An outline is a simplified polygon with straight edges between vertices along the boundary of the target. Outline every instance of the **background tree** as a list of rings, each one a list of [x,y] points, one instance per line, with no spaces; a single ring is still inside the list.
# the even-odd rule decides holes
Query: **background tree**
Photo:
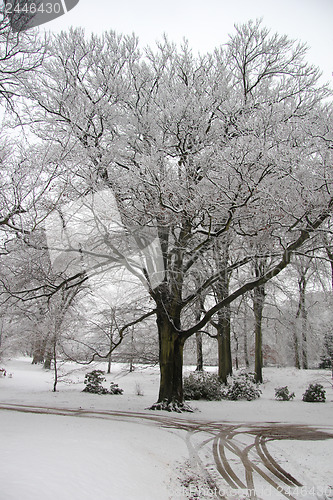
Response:
[[[232,374],[231,336],[231,312],[230,305],[228,305],[217,313],[217,321],[211,322],[217,332],[218,356],[218,377],[222,383],[227,384],[227,377]],[[217,303],[229,296],[230,271],[228,271],[229,261],[229,241],[225,241],[217,242],[214,249],[214,258],[217,271],[220,276],[214,287],[215,302]]]
[[[311,269],[311,257],[309,258],[297,256],[295,260],[294,265],[297,271],[297,278],[299,298],[297,311],[296,314],[296,319],[301,318],[301,326],[302,352],[301,350],[302,368],[304,369],[308,369],[308,357],[307,336],[308,328],[306,296],[308,282],[311,276],[311,270],[313,273],[313,269]]]
[[[255,379],[258,384],[263,382],[262,372],[263,362],[263,354],[262,325],[263,313],[265,298],[265,285],[260,285],[254,289],[252,298],[253,302],[253,308],[255,324]],[[257,259],[254,263],[254,274],[256,278],[260,277],[264,274],[267,267],[267,259],[263,257]]]

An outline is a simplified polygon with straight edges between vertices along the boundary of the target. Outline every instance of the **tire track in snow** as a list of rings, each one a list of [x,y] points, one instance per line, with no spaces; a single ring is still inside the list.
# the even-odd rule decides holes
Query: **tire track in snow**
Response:
[[[187,446],[192,466],[196,466],[200,470],[205,481],[211,490],[216,492],[214,497],[220,500],[227,500],[225,495],[217,492],[225,491],[226,486],[234,491],[240,490],[249,492],[247,498],[258,500],[256,485],[261,484],[267,485],[276,490],[281,496],[292,500],[296,500],[289,492],[290,488],[302,486],[301,482],[296,479],[273,458],[267,447],[268,442],[276,440],[324,440],[333,438],[333,433],[321,430],[317,428],[304,425],[289,425],[276,423],[262,424],[236,424],[179,418],[179,416],[139,412],[51,407],[0,403],[0,410],[17,411],[22,412],[88,418],[116,419],[124,421],[135,420],[140,424],[157,425],[166,429],[180,430],[186,432],[184,440]],[[213,458],[214,472],[207,462],[207,456]]]

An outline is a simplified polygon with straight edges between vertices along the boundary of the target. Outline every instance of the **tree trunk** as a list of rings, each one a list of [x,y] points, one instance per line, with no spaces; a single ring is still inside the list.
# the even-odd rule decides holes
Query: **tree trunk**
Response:
[[[301,317],[302,342],[302,369],[308,369],[307,343],[307,313],[305,300],[306,296],[306,292],[307,280],[305,274],[307,273],[302,270],[301,275],[298,281],[299,293],[299,303],[297,312],[295,317]]]
[[[33,347],[33,357],[32,364],[35,364],[44,363],[45,357],[45,353],[48,342],[49,337],[48,333],[45,338],[40,338],[35,341]]]
[[[34,343],[33,350],[33,357],[32,364],[39,364],[44,363],[45,356],[45,352],[47,341],[47,340],[43,339],[45,340],[38,340]]]
[[[46,353],[46,354],[43,367],[45,369],[51,369],[51,363],[53,358],[53,354],[49,348]]]
[[[197,332],[196,335],[196,344],[197,362],[196,371],[198,371],[202,372],[203,370],[203,359],[202,340],[202,336],[201,332]]]
[[[218,377],[222,383],[227,384],[227,380],[228,376],[232,374],[231,342],[230,339],[230,307],[225,307],[218,316],[218,331],[217,335],[218,345]]]
[[[202,335],[200,331],[196,333],[196,348],[197,362],[196,371],[198,371],[202,372],[203,370],[203,360],[202,339]],[[200,296],[198,300],[198,307],[196,311],[195,318],[196,322],[199,322],[201,318],[202,312],[204,306],[202,297]]]
[[[308,365],[307,344],[307,312],[304,304],[304,308],[302,310],[302,368],[304,369],[308,369]]]
[[[232,374],[232,358],[231,354],[230,325],[231,312],[229,304],[218,313],[217,335],[218,345],[218,377],[222,383],[227,384],[227,377]],[[216,286],[216,295],[219,302],[229,295],[229,284],[230,276],[227,271],[229,256],[229,251],[228,242],[227,242],[219,248],[217,246],[215,257],[216,264],[222,276]]]
[[[113,340],[113,336],[112,327],[110,330],[110,342],[109,346],[110,352],[108,359],[107,370],[107,374],[110,374],[111,372],[112,354]]]
[[[239,368],[239,359],[238,361],[239,355],[239,344],[238,335],[237,337],[236,333],[235,331],[233,336],[235,341],[235,366],[237,371]]]
[[[112,357],[112,353],[110,353],[108,359],[107,370],[107,374],[110,374],[111,372],[111,367]]]
[[[33,356],[32,364],[36,364],[43,363],[44,361],[44,352],[43,352],[39,349],[35,350],[34,349]]]
[[[134,349],[134,330],[132,327],[131,336],[131,340],[130,357],[129,370],[131,374],[134,370],[134,354],[135,356]]]
[[[331,271],[331,288],[333,292],[333,253],[328,245],[325,246],[325,247],[328,258],[330,263]]]
[[[57,363],[56,342],[56,338],[54,339],[53,350],[54,368],[54,379],[53,392],[56,392],[57,388],[58,378],[58,368]]]
[[[245,306],[244,313],[244,357],[246,369],[247,368],[251,367],[250,366],[248,350],[248,346],[247,327],[247,313],[246,308]]]
[[[255,379],[258,384],[263,382],[262,372],[263,364],[262,341],[262,319],[265,295],[264,286],[260,286],[254,289],[253,294],[253,308],[255,320]]]
[[[294,356],[295,368],[300,369],[301,367],[300,363],[299,348],[299,343],[297,329],[296,325],[293,325],[293,338]]]
[[[158,400],[150,409],[161,409],[177,411],[191,411],[191,409],[184,404],[183,393],[183,351],[186,338],[178,333],[168,318],[173,316],[169,315],[164,311],[161,313],[157,311],[157,322],[159,338],[159,356],[160,378],[160,386]]]
[[[159,361],[160,369],[160,386],[158,402],[177,403],[183,403],[183,383],[182,379],[183,361],[183,352],[184,342],[177,332],[175,332],[170,324],[161,325],[159,333],[160,337],[160,357]]]

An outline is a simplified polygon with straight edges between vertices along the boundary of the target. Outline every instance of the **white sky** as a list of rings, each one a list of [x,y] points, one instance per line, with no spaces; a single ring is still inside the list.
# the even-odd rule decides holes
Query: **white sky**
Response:
[[[301,40],[309,45],[308,61],[320,67],[323,72],[325,81],[330,81],[333,87],[333,57],[332,53],[333,43],[333,0],[187,0],[167,0],[163,3],[151,0],[127,0],[119,2],[108,0],[81,0],[74,9],[63,16],[45,25],[45,29],[56,32],[71,26],[82,26],[88,32],[100,33],[111,29],[120,33],[129,34],[133,32],[138,35],[142,46],[154,43],[165,32],[172,41],[181,42],[184,37],[188,39],[192,48],[196,51],[202,52],[211,51],[214,47],[226,42],[229,34],[233,32],[234,23],[242,23],[250,19],[263,18],[263,24],[274,32],[288,35],[292,38]]]

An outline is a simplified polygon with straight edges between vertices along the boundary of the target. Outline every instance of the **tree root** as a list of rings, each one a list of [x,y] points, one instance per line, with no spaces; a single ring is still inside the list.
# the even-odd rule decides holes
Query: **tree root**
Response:
[[[183,402],[176,401],[172,401],[164,400],[165,401],[155,403],[150,407],[146,409],[153,410],[162,410],[170,412],[175,412],[180,413],[185,412],[189,412],[193,413],[194,411],[189,405]]]

